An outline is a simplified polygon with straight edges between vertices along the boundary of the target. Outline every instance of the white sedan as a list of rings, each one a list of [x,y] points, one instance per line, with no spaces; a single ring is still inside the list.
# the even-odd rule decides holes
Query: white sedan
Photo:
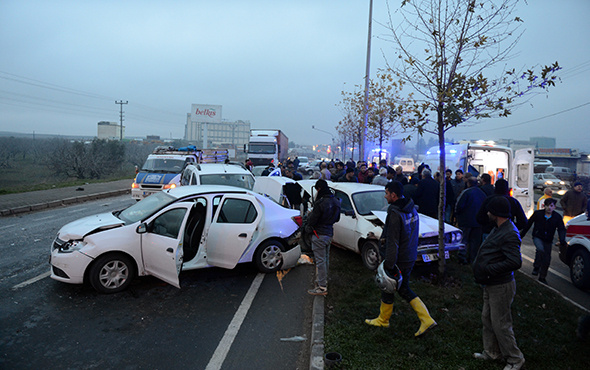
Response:
[[[381,260],[379,252],[379,241],[385,221],[388,204],[384,197],[385,191],[383,186],[356,183],[328,182],[329,186],[341,203],[341,220],[334,225],[334,231],[333,244],[342,248],[350,250],[360,254],[363,262],[366,267],[373,270],[377,268]],[[438,220],[419,213],[419,241],[417,262],[429,263],[438,259]],[[445,223],[445,258],[449,258],[449,252],[455,251],[465,247],[462,242],[462,232],[453,226]],[[315,198],[314,180],[303,180],[298,183]]]
[[[260,271],[268,273],[294,266],[301,254],[299,244],[301,220],[300,212],[281,207],[271,200],[251,191],[235,187],[212,185],[185,186],[156,193],[124,210],[87,217],[62,226],[51,248],[51,278],[65,283],[80,284],[87,281],[98,291],[104,293],[115,293],[127,288],[135,276],[152,275],[180,289],[179,274],[182,269],[189,270],[214,266],[229,269],[234,268],[238,263],[253,262]]]

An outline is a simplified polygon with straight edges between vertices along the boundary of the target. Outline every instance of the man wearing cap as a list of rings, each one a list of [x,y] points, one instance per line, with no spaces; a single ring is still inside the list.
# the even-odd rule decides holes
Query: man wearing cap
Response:
[[[307,291],[312,295],[327,295],[327,278],[329,258],[329,250],[333,235],[333,224],[339,221],[341,208],[340,201],[336,198],[329,188],[326,180],[318,179],[314,187],[317,192],[317,197],[310,215],[309,216],[305,228],[306,232],[312,234],[311,239],[312,249],[316,267],[316,279],[314,289]]]
[[[428,309],[418,296],[409,288],[409,280],[411,272],[417,257],[419,217],[411,198],[404,198],[402,184],[396,181],[391,181],[385,187],[385,198],[389,204],[385,224],[381,238],[380,254],[384,260],[383,265],[384,270],[389,276],[393,276],[397,266],[401,272],[402,279],[401,285],[397,291],[400,296],[409,303],[417,314],[421,324],[419,330],[413,335],[418,336],[437,325],[430,315]],[[393,310],[394,294],[382,291],[381,298],[380,314],[377,318],[364,320],[367,324],[380,327],[389,327],[389,321]]]
[[[558,231],[559,240],[564,246],[566,242],[565,240],[566,232],[562,217],[555,211],[557,200],[552,198],[546,198],[544,201],[544,209],[535,211],[528,221],[527,225],[521,232],[521,238],[523,238],[534,223],[533,234],[533,241],[536,248],[536,251],[532,275],[539,275],[539,281],[547,285],[546,278],[551,259],[551,254],[554,235],[556,230]]]
[[[572,189],[568,190],[565,194],[561,199],[560,203],[563,209],[563,213],[564,215],[563,220],[565,224],[571,219],[585,212],[588,203],[587,196],[582,192],[583,186],[581,182],[575,182]]]
[[[488,216],[494,225],[490,233],[481,246],[473,264],[473,270],[475,281],[482,285],[484,302],[482,312],[483,336],[483,352],[474,354],[475,358],[485,360],[505,360],[507,364],[504,370],[521,369],[525,361],[524,357],[517,345],[512,325],[511,305],[515,296],[516,288],[514,277],[514,271],[520,268],[522,264],[520,251],[521,239],[517,229],[511,220],[509,200],[502,196],[491,197],[488,206]]]
[[[348,167],[345,171],[345,176],[338,181],[343,182],[353,182],[357,183],[359,182],[357,176],[356,178],[354,168],[352,168]]]

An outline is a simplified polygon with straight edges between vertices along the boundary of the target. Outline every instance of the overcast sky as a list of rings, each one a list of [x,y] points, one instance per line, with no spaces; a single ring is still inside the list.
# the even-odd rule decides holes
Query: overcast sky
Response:
[[[291,140],[301,144],[330,143],[330,134],[310,129],[312,125],[335,134],[335,127],[343,115],[338,107],[342,92],[364,83],[369,1],[304,0],[196,1],[58,1],[0,0],[0,131],[47,134],[96,135],[98,121],[119,121],[119,107],[114,100],[129,101],[124,105],[126,136],[160,135],[164,138],[183,138],[187,113],[193,104],[222,105],[222,118],[226,120],[250,120],[252,128],[280,128]],[[524,21],[525,34],[516,49],[520,53],[509,65],[516,67],[551,64],[556,61],[563,67],[561,83],[546,96],[537,96],[508,118],[486,120],[471,127],[452,129],[447,136],[457,139],[527,139],[532,136],[557,137],[557,147],[590,150],[590,21],[590,0],[530,0],[519,6],[519,15]],[[382,55],[392,56],[391,46],[380,38],[388,33],[379,23],[386,23],[386,1],[374,0],[371,77],[386,64]],[[394,9],[400,0],[389,2]]]

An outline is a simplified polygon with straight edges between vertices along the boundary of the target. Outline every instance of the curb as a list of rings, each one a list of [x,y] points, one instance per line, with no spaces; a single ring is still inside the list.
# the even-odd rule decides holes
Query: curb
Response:
[[[67,198],[60,200],[49,201],[45,203],[40,203],[31,205],[23,206],[0,210],[0,216],[2,217],[20,214],[35,211],[58,207],[63,205],[67,205],[105,198],[127,194],[131,194],[131,189],[121,189],[117,190],[93,194]]]
[[[313,303],[312,320],[312,326],[310,360],[310,370],[324,370],[324,296],[316,296]]]

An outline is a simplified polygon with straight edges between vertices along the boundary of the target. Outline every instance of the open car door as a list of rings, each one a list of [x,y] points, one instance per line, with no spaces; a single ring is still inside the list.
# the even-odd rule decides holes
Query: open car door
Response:
[[[233,269],[247,250],[253,238],[253,236],[263,216],[263,211],[253,195],[243,194],[227,194],[221,200],[213,220],[207,233],[206,243],[207,257],[207,261],[210,265],[229,269]]]
[[[512,165],[510,180],[513,191],[513,197],[519,201],[527,217],[530,217],[534,210],[534,203],[533,172],[534,153],[532,148],[518,149],[514,153],[514,158]]]
[[[184,202],[177,203],[165,208],[146,221],[147,229],[142,233],[141,244],[144,267],[146,272],[180,289],[179,280],[179,275],[183,261],[183,250],[184,232],[190,209],[195,205],[195,203]]]

